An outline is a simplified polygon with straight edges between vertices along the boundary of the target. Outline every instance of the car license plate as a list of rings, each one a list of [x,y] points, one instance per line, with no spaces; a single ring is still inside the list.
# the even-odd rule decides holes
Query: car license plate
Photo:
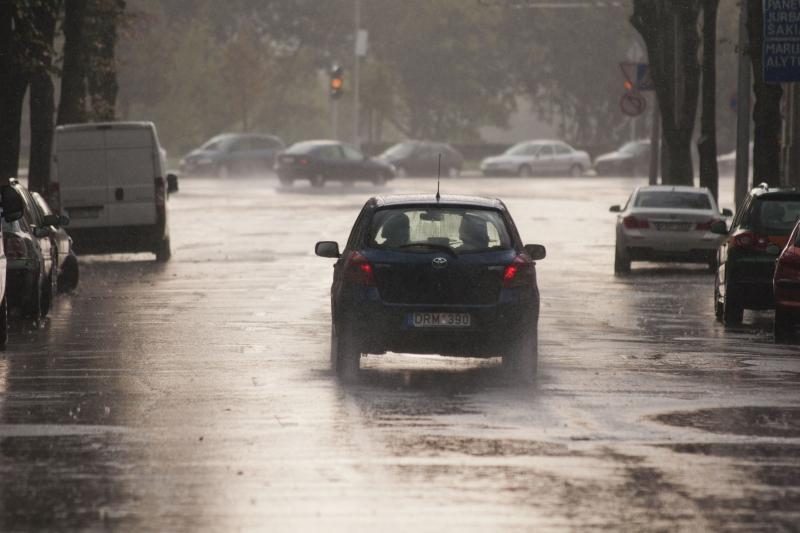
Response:
[[[471,315],[467,313],[433,312],[416,312],[409,315],[411,326],[416,328],[441,327],[447,328],[448,327],[469,327],[471,324]]]
[[[662,231],[688,231],[691,225],[686,223],[676,222],[667,222],[663,223],[656,223],[656,229]]]

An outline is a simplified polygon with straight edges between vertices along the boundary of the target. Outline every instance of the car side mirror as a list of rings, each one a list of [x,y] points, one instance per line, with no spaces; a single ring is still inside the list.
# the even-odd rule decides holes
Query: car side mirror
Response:
[[[317,256],[329,258],[340,258],[340,253],[338,243],[334,241],[322,241],[316,243],[315,248],[315,253]]]
[[[70,218],[66,215],[60,215],[59,218],[59,226],[64,227],[65,227],[69,226],[70,222]]]
[[[725,221],[719,220],[714,222],[713,222],[710,228],[710,231],[715,234],[724,235],[728,233],[727,225]]]
[[[546,249],[543,245],[535,244],[529,244],[524,246],[525,252],[534,260],[540,260],[546,258]]]
[[[610,207],[609,211],[613,213],[618,213],[622,211],[620,205],[614,205]]]
[[[41,238],[48,237],[52,235],[52,230],[48,227],[36,227],[34,228],[33,229],[33,235],[37,238]]]
[[[0,195],[2,199],[0,203],[0,208],[2,208],[2,217],[8,222],[12,222],[20,219],[24,213],[24,203],[20,194],[11,185],[3,185],[0,191]]]
[[[50,214],[43,217],[43,225],[46,226],[57,226],[55,227],[61,226],[61,221],[59,216],[54,214]]]
[[[731,209],[725,208],[723,210],[722,208],[721,214],[726,217],[731,217],[733,216],[733,212]]]
[[[175,174],[167,174],[167,193],[176,193],[179,191],[178,178]]]

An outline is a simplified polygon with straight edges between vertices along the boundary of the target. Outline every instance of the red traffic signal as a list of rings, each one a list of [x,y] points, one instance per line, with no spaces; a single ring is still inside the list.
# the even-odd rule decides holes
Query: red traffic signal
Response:
[[[330,71],[329,91],[331,99],[336,99],[340,98],[343,92],[343,70],[339,65],[334,65]]]

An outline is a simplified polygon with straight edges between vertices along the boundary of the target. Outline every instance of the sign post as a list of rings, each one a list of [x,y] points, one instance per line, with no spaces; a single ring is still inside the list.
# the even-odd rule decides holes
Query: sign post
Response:
[[[644,112],[647,106],[647,100],[640,92],[655,90],[655,85],[650,72],[649,64],[638,62],[621,62],[619,66],[626,80],[625,84],[626,92],[623,96],[620,105],[622,112],[629,116],[634,117]],[[653,185],[657,184],[659,171],[661,135],[660,115],[657,100],[653,106],[650,150],[649,184]]]

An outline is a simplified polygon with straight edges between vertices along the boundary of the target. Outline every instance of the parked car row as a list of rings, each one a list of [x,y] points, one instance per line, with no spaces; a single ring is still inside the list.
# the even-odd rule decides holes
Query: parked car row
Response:
[[[800,322],[800,193],[797,189],[771,188],[763,184],[750,191],[728,228],[726,220],[733,215],[727,208],[720,211],[711,193],[705,188],[662,186],[643,186],[635,189],[624,206],[614,205],[609,210],[617,214],[614,267],[616,274],[629,273],[632,261],[673,261],[706,263],[715,274],[714,291],[714,307],[716,318],[728,326],[742,323],[744,310],[775,310],[774,330],[776,342],[791,338]]]
[[[25,317],[38,320],[47,316],[57,293],[74,290],[78,286],[79,270],[76,254],[72,246],[72,240],[64,228],[69,225],[69,217],[54,214],[43,197],[37,193],[32,193],[15,179],[11,179],[3,191],[4,215],[2,221],[2,248],[5,260],[4,271],[5,287],[0,312],[0,344],[4,347],[7,334],[7,308],[19,308]],[[6,200],[20,204],[19,216],[6,216]]]

